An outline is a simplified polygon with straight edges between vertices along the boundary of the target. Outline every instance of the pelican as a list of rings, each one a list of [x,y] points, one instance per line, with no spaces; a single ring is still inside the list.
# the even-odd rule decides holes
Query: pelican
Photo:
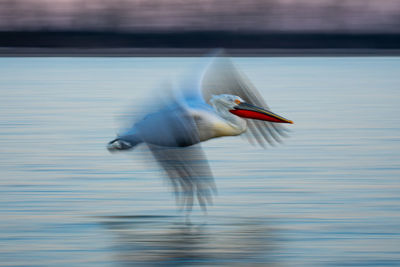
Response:
[[[207,204],[211,204],[212,196],[216,191],[213,176],[200,144],[210,139],[228,136],[246,135],[250,143],[262,146],[281,142],[281,137],[287,136],[281,123],[293,123],[292,121],[274,113],[269,109],[261,95],[251,83],[233,64],[225,55],[219,55],[208,58],[207,63],[198,70],[191,72],[173,91],[170,97],[165,98],[157,104],[157,109],[149,112],[108,143],[107,147],[110,152],[124,151],[129,150],[142,143],[146,144],[157,161],[165,171],[174,190],[178,203],[190,211],[196,197],[201,208],[205,211]]]

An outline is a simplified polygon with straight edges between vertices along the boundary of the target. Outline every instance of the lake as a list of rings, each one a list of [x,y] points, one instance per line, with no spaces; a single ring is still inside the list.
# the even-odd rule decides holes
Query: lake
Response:
[[[150,266],[159,264],[170,266],[396,266],[400,263],[400,57],[313,57],[233,58],[234,62],[249,78],[260,91],[274,112],[294,121],[290,134],[283,144],[265,149],[252,146],[241,137],[229,137],[207,141],[202,145],[213,171],[219,193],[205,215],[196,205],[187,224],[186,214],[177,209],[174,198],[160,171],[143,146],[129,153],[110,154],[106,148],[107,142],[113,139],[120,125],[121,117],[127,109],[146,104],[162,83],[180,75],[195,62],[197,58],[0,58],[0,266]]]

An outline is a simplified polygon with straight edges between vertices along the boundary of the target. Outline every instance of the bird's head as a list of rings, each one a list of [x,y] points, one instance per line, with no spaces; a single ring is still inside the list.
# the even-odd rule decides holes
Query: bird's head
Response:
[[[260,120],[273,122],[280,123],[293,123],[292,121],[287,119],[272,112],[264,108],[258,107],[249,103],[248,103],[238,96],[226,94],[219,95],[214,95],[210,101],[214,107],[218,107],[220,109],[224,109],[237,116],[244,118]]]

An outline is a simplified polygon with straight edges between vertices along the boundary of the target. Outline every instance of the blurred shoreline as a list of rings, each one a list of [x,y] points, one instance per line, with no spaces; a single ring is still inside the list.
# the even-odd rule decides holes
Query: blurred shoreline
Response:
[[[400,34],[364,34],[309,32],[298,33],[292,32],[270,32],[266,33],[256,32],[212,31],[164,32],[124,32],[102,31],[0,31],[0,56],[108,56],[131,56],[135,57],[144,56],[160,56],[165,57],[174,56],[197,56],[205,54],[216,48],[224,48],[231,56],[395,56],[400,55]]]
[[[182,57],[201,56],[213,50],[208,48],[56,48],[22,47],[0,47],[0,57]],[[300,57],[304,56],[309,57],[331,56],[350,57],[358,56],[362,57],[369,56],[400,56],[400,49],[244,49],[238,48],[236,49],[225,49],[230,56],[237,57]]]

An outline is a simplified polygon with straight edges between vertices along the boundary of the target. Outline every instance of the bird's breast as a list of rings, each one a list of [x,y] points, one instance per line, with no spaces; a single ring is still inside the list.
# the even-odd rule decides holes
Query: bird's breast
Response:
[[[226,120],[222,118],[213,112],[209,112],[196,110],[192,112],[192,116],[197,127],[200,141],[205,141],[214,138],[225,136],[233,136],[241,134],[244,131],[236,127]]]

